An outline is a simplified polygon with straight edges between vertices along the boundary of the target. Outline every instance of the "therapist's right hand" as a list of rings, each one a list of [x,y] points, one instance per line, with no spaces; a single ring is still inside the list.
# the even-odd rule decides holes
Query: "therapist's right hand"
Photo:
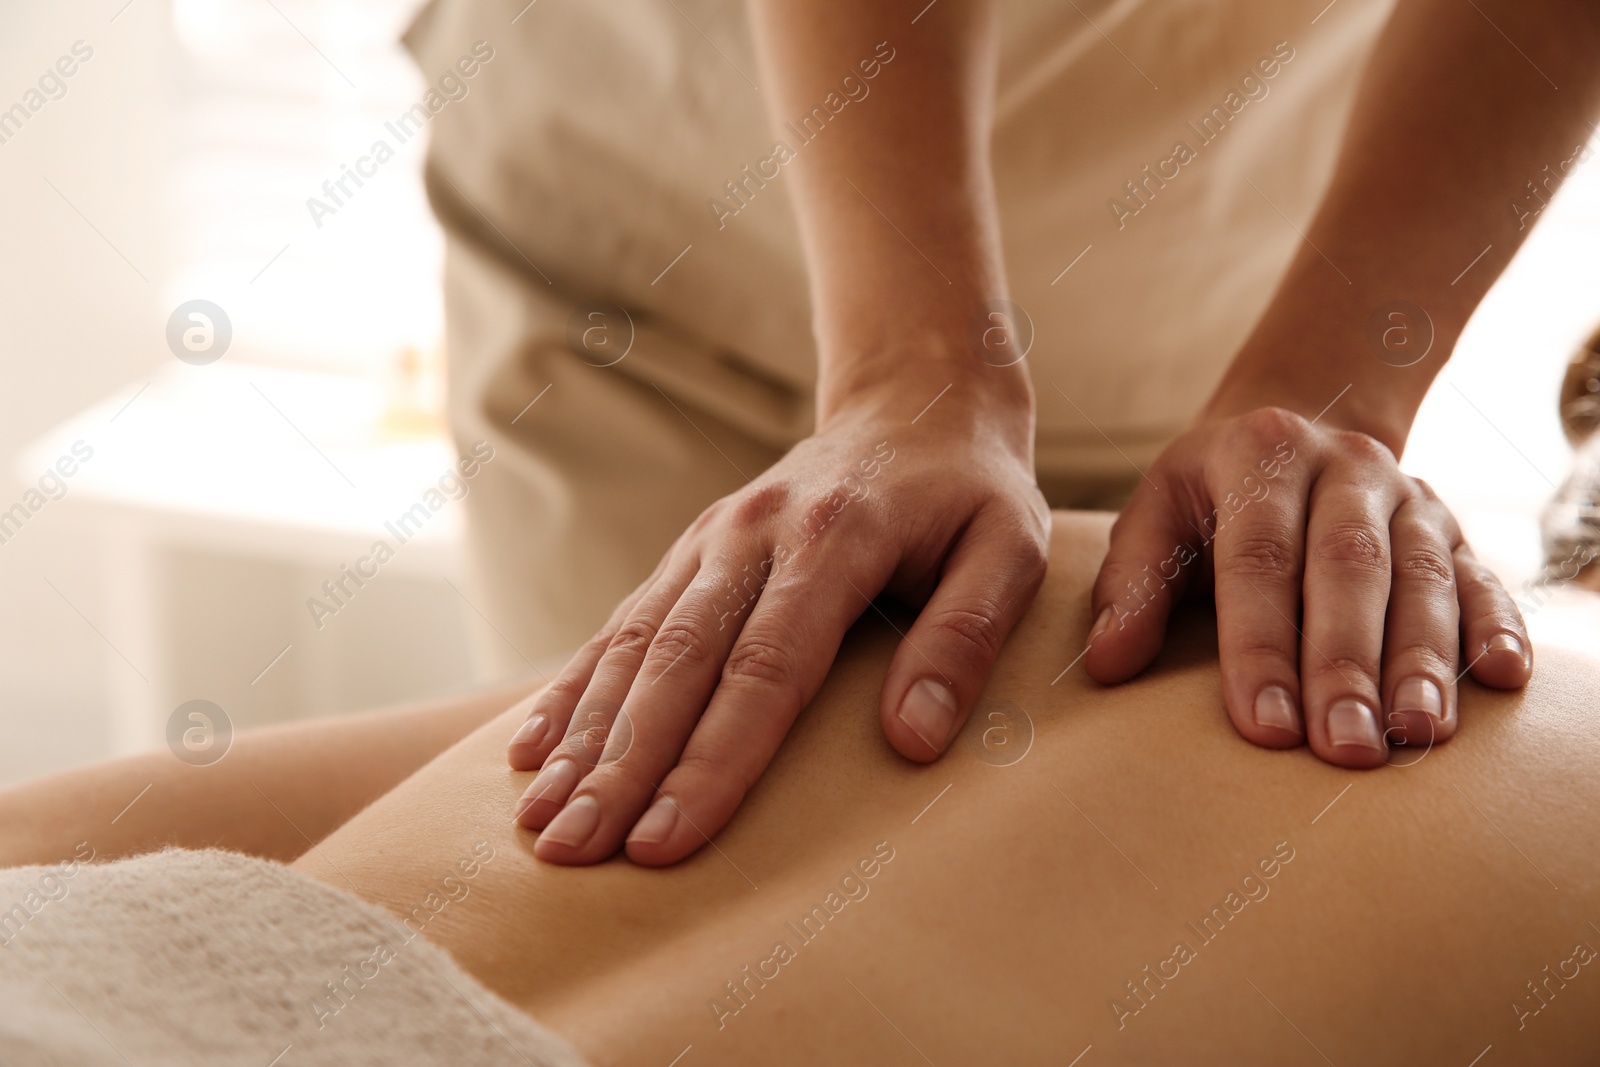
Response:
[[[1044,576],[1050,515],[1032,470],[1032,397],[1025,383],[1003,400],[982,383],[958,381],[919,416],[949,377],[858,392],[819,419],[819,429],[749,485],[709,507],[677,541],[656,569],[542,694],[508,748],[512,768],[541,770],[519,803],[516,820],[541,833],[535,856],[565,865],[594,863],[625,847],[631,860],[648,865],[672,864],[697,850],[726,824],[828,672],[846,631],[883,591],[921,610],[888,667],[879,713],[889,743],[909,759],[932,762],[946,749],[975,704],[1007,634],[1030,604]]]

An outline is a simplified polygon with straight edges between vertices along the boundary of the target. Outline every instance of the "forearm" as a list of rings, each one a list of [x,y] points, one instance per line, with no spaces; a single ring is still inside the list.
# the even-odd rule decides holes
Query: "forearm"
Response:
[[[71,859],[85,842],[95,859],[111,859],[170,847],[221,847],[283,861],[294,858],[466,734],[529,693],[532,685],[515,685],[404,708],[263,729],[240,734],[224,758],[208,766],[189,766],[164,749],[77,768],[0,791],[0,867],[52,863]]]
[[[910,380],[961,384],[973,393],[991,394],[1031,416],[1031,394],[1021,366],[999,368],[974,356],[967,334],[982,303],[1007,297],[989,155],[995,56],[990,5],[982,0],[944,0],[912,24],[921,3],[805,3],[751,0],[765,95],[777,137],[795,152],[786,170],[801,229],[811,283],[819,358],[819,426],[850,398],[884,385],[904,386]],[[801,121],[818,107],[830,117],[819,133]],[[836,115],[824,103],[845,99],[851,98]]]
[[[1600,6],[1577,0],[1545,0],[1532,5],[1507,0],[1401,0],[1372,57],[1360,87],[1331,185],[1277,294],[1202,416],[1203,420],[1273,403],[1311,415],[1350,387],[1326,418],[1375,436],[1399,453],[1417,408],[1478,303],[1523,241],[1540,206],[1591,134],[1600,102]],[[1404,350],[1384,354],[1369,335],[1381,307],[1397,300],[1419,305],[1431,321],[1434,341],[1426,356],[1408,367]],[[1425,335],[1425,323],[1408,322],[1412,344]]]

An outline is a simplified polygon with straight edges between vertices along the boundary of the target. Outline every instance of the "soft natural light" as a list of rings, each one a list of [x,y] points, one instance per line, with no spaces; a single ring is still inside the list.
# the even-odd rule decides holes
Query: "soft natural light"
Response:
[[[438,279],[442,245],[417,177],[425,138],[413,138],[340,204],[334,214],[314,219],[306,200],[325,197],[323,182],[336,181],[383,135],[384,124],[417,100],[423,83],[398,41],[412,6],[377,0],[275,0],[275,4],[234,0],[174,0],[173,17],[184,65],[173,187],[176,261],[162,298],[168,307],[196,297],[219,303],[232,316],[244,359],[382,374],[407,350],[429,351],[437,348],[442,318]]]
[[[1497,567],[1514,591],[1542,564],[1537,518],[1570,469],[1573,455],[1561,431],[1558,395],[1566,362],[1600,322],[1600,153],[1575,168],[1513,262],[1481,306],[1420,411],[1405,458],[1406,469],[1429,480],[1458,512],[1480,555]]]

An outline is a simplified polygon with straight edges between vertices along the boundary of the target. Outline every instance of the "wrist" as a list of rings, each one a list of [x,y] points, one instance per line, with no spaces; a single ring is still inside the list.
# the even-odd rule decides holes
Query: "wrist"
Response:
[[[1416,409],[1378,396],[1370,389],[1358,390],[1356,383],[1319,376],[1310,381],[1292,381],[1283,372],[1260,376],[1248,370],[1231,371],[1194,418],[1193,425],[1207,425],[1269,407],[1283,408],[1325,427],[1357,431],[1375,438],[1398,456],[1403,452]]]
[[[1465,316],[1430,299],[1428,310],[1415,302],[1349,284],[1340,279],[1290,275],[1195,420],[1200,425],[1270,406],[1291,410],[1322,425],[1364,432],[1400,455],[1422,399],[1452,350]]]
[[[942,423],[944,410],[1026,427],[1030,441],[1035,408],[1032,385],[1024,361],[992,362],[975,353],[966,337],[955,338],[947,332],[920,331],[901,335],[895,342],[865,349],[837,350],[821,359],[817,395],[817,427],[820,431],[837,422],[864,417],[906,422],[934,419]]]

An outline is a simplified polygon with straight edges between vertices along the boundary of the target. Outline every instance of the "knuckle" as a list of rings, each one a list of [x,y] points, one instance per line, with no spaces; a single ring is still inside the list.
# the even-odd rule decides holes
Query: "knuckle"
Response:
[[[726,509],[726,503],[720,501],[704,509],[686,529],[685,533],[674,543],[674,549],[704,533],[709,527],[721,517]]]
[[[1228,658],[1233,661],[1250,663],[1262,666],[1286,664],[1293,666],[1295,657],[1292,648],[1281,642],[1274,642],[1269,635],[1259,632],[1250,632],[1239,635],[1228,651]]]
[[[609,646],[612,630],[605,629],[590,638],[577,652],[570,656],[561,670],[537,696],[535,703],[540,706],[565,704],[569,707],[575,705],[589,687],[604,651]]]
[[[724,754],[700,751],[685,751],[671,775],[672,781],[663,784],[677,786],[682,778],[693,784],[691,791],[720,798],[724,804],[729,800],[736,802],[745,795],[754,783],[754,776],[743,761]],[[680,787],[669,790],[675,795],[682,795],[686,790]]]
[[[844,513],[852,502],[861,498],[860,487],[840,482],[823,491],[809,495],[806,499],[799,520],[799,528],[811,538],[815,538]]]
[[[777,483],[767,483],[751,487],[735,498],[727,514],[728,525],[735,530],[750,531],[763,527],[777,516],[788,500],[789,493],[786,487]]]
[[[1507,615],[1520,618],[1520,613],[1516,602],[1496,572],[1480,560],[1473,558],[1466,566],[1458,568],[1458,582],[1476,584],[1481,595],[1486,596],[1490,604]]]
[[[776,686],[791,682],[798,674],[794,653],[787,644],[759,634],[746,634],[736,645],[726,661],[722,674],[724,681],[757,683]]]
[[[1348,685],[1353,685],[1366,689],[1374,688],[1378,672],[1377,665],[1358,655],[1337,653],[1325,657],[1317,656],[1313,665],[1314,672],[1328,679],[1337,679]]]
[[[1403,643],[1392,649],[1387,657],[1391,662],[1390,672],[1403,664],[1408,674],[1417,669],[1426,674],[1446,682],[1454,676],[1456,665],[1455,650],[1453,646],[1448,649],[1441,644],[1434,644],[1419,640]]]
[[[587,689],[588,679],[580,675],[564,673],[548,686],[537,703],[541,706],[568,704],[575,704]]]
[[[657,633],[651,645],[651,656],[665,665],[674,663],[691,667],[703,664],[710,659],[713,652],[713,643],[711,637],[699,623],[691,620],[668,621]]]
[[[1454,568],[1458,579],[1462,583],[1482,586],[1494,592],[1502,591],[1502,587],[1498,577],[1490,568],[1475,557],[1467,553],[1457,552],[1453,557]]]
[[[567,733],[556,751],[556,755],[564,754],[576,760],[581,766],[592,768],[597,764],[611,734],[613,723],[611,719],[594,711],[577,713],[569,724]]]
[[[1419,498],[1430,503],[1435,503],[1440,499],[1431,484],[1422,478],[1412,477],[1411,481],[1414,489]]]
[[[1430,548],[1415,548],[1400,554],[1393,563],[1397,574],[1409,580],[1432,586],[1453,587],[1455,580],[1455,569],[1450,559],[1440,552]]]
[[[1141,479],[1129,497],[1129,503],[1142,502],[1165,491],[1167,486],[1176,481],[1180,481],[1190,464],[1191,456],[1171,450],[1163,450],[1144,470],[1150,481]],[[1118,516],[1118,521],[1129,512],[1127,507]],[[1113,530],[1117,527],[1114,520]]]
[[[608,625],[594,635],[583,645],[578,654],[572,657],[573,663],[588,661],[597,662],[609,646],[616,631]]]
[[[1019,564],[1018,573],[1018,584],[1028,591],[1030,597],[1035,594],[1042,585],[1048,571],[1049,561],[1048,551],[1041,546],[1031,545],[1025,549]]]
[[[1453,553],[1451,545],[1460,541],[1459,529],[1453,515],[1446,505],[1430,493],[1413,487],[1409,489],[1390,523],[1395,543],[1417,543],[1444,554],[1447,560]]]
[[[1023,515],[1024,526],[1043,548],[1047,550],[1053,525],[1052,509],[1048,501],[1038,487],[1036,476],[1024,498],[1025,509]]]
[[[1286,531],[1261,531],[1239,537],[1229,548],[1229,553],[1219,564],[1225,571],[1242,577],[1270,579],[1281,579],[1293,576],[1298,570],[1298,546]]]
[[[598,728],[590,727],[569,732],[559,745],[546,757],[545,765],[549,766],[555,761],[563,758],[570,760],[580,767],[586,769],[593,768],[603,747],[603,737],[597,739],[594,735]]]
[[[1025,579],[1034,580],[1041,578],[1047,572],[1049,561],[1049,549],[1047,534],[1030,532],[1023,533],[1017,549],[1019,572]]]
[[[1128,506],[1119,511],[1112,523],[1109,534],[1110,544],[1114,547],[1123,538],[1138,530],[1141,526],[1150,524],[1150,517],[1142,508],[1135,506],[1143,497],[1156,491],[1141,480],[1139,485],[1135,490]],[[1168,461],[1164,453],[1151,467],[1150,472],[1154,475],[1158,466]]]
[[[554,698],[576,698],[586,691],[605,648],[609,645],[612,634],[611,630],[604,630],[589,639],[582,648],[568,659],[567,663],[545,690],[546,696]]]
[[[646,619],[639,617],[634,617],[622,624],[612,636],[607,648],[608,653],[613,653],[635,658],[642,658],[648,650],[657,633],[657,627]]]
[[[1049,567],[1050,555],[1048,545],[1042,542],[1030,542],[1025,559],[1025,565],[1029,574],[1036,583],[1041,582]]]
[[[1318,556],[1325,561],[1350,564],[1368,570],[1388,569],[1388,551],[1385,536],[1371,523],[1360,519],[1335,522],[1320,538],[1318,544]]]
[[[1337,432],[1334,438],[1337,452],[1344,458],[1355,461],[1363,465],[1382,464],[1394,465],[1396,461],[1394,454],[1387,446],[1370,435],[1358,431],[1344,430]]]
[[[932,621],[934,627],[953,639],[966,654],[985,661],[993,660],[999,655],[1002,639],[994,605],[986,604],[951,605],[942,609]]]
[[[1241,423],[1259,443],[1274,444],[1285,439],[1299,436],[1309,425],[1306,419],[1296,413],[1280,407],[1268,406],[1255,409],[1241,416]]]
[[[593,795],[603,802],[633,796],[652,789],[653,782],[635,760],[617,759],[597,766],[588,774],[574,791],[573,797],[586,794]]]
[[[1015,530],[1007,532],[1006,555],[1001,573],[995,577],[994,585],[998,589],[1004,589],[1006,596],[1016,595],[1018,589],[1036,591],[1049,567],[1049,552],[1047,534],[1035,530],[1026,518],[1019,516]]]

